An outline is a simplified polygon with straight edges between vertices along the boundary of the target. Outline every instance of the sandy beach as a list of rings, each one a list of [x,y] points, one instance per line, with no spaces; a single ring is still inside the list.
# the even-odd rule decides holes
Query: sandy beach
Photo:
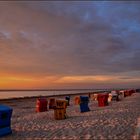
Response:
[[[36,101],[37,100],[33,98],[27,99],[10,100],[0,101],[0,105],[1,104],[7,105],[13,108],[12,123],[11,125],[13,133],[7,136],[2,137],[1,140],[14,140],[29,139],[27,140],[36,139],[76,139],[74,140],[83,139],[133,139],[136,130],[137,120],[140,116],[140,93],[135,93],[131,96],[129,96],[118,102],[112,101],[109,106],[103,107],[98,107],[98,102],[91,99],[89,103],[90,111],[84,113],[80,113],[80,109],[79,105],[74,105],[74,95],[71,96],[70,106],[67,107],[67,113],[68,117],[64,120],[54,120],[54,110],[49,110],[45,112],[37,113],[35,111]],[[62,96],[63,97],[55,97],[64,99],[66,97]]]

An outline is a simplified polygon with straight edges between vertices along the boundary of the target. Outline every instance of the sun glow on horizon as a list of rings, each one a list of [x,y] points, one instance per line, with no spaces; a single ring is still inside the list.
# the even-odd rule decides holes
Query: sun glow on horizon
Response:
[[[54,87],[52,88],[58,87],[60,86],[65,88],[66,85],[73,85],[73,84],[77,85],[81,84],[85,84],[85,85],[89,83],[90,84],[99,84],[101,85],[105,83],[111,84],[112,83],[116,83],[116,84],[124,82],[126,83],[129,81],[136,82],[140,82],[139,78],[132,79],[128,79],[130,80],[124,78],[123,80],[121,76],[112,76],[100,75],[92,76],[94,75],[86,76],[44,76],[44,77],[20,75],[12,75],[7,74],[3,75],[0,75],[0,89],[13,89],[11,88],[18,89],[35,88],[49,88]]]

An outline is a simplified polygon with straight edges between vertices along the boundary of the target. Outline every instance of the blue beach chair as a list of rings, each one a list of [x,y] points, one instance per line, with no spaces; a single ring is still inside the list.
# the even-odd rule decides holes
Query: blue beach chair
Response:
[[[81,112],[85,112],[90,111],[89,106],[88,108],[89,98],[88,96],[80,96],[80,108]]]
[[[1,105],[0,106],[0,137],[4,136],[8,134],[12,133],[11,126],[11,118],[13,109],[7,106]]]

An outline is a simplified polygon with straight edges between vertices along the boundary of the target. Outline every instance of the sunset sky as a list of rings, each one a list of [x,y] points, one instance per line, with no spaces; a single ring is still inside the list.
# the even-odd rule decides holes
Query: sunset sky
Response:
[[[138,1],[133,2],[111,1],[106,2],[88,1],[89,2],[79,1],[76,2],[72,1],[40,1],[34,1],[24,2],[20,1],[10,2],[6,1],[4,2],[0,1],[0,89],[52,88],[119,88],[132,87],[136,88],[140,87],[140,2]]]

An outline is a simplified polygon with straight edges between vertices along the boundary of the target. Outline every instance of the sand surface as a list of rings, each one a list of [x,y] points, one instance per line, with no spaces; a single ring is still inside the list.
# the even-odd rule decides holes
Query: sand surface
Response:
[[[137,120],[140,115],[140,93],[135,93],[131,96],[129,96],[118,102],[112,101],[109,106],[103,107],[98,107],[98,102],[90,99],[89,107],[91,111],[83,113],[80,113],[80,109],[79,105],[74,105],[74,96],[71,96],[70,106],[67,107],[67,112],[68,118],[64,120],[54,120],[54,110],[48,110],[47,112],[35,113],[36,99],[24,99],[14,100],[0,101],[0,105],[1,104],[7,105],[13,108],[12,123],[11,125],[13,133],[10,135],[1,138],[1,140],[16,140],[29,139],[27,140],[35,139],[39,140],[45,139],[43,140],[50,139],[76,139],[74,140],[83,139],[132,139],[134,135],[136,130]],[[63,99],[65,97],[60,97]]]

